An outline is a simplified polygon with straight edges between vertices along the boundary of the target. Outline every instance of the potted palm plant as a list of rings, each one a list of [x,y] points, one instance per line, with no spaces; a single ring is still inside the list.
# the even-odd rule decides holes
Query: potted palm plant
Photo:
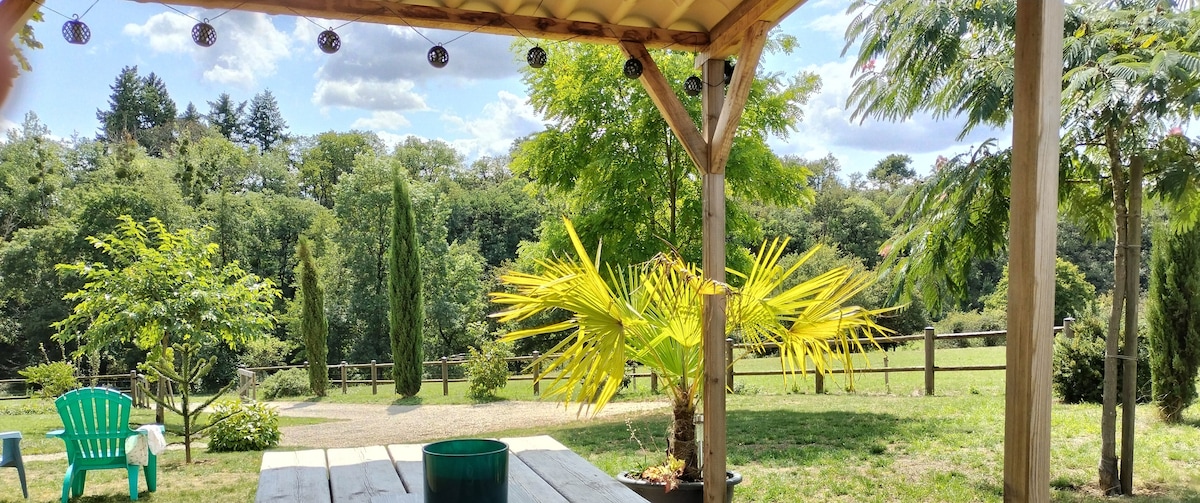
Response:
[[[673,418],[668,436],[668,461],[645,470],[621,474],[635,484],[651,481],[665,484],[653,492],[673,494],[672,501],[678,500],[683,483],[700,482],[695,416],[702,394],[704,359],[701,328],[703,296],[721,292],[727,293],[727,332],[752,346],[778,345],[786,376],[804,372],[810,358],[817,372],[827,372],[835,359],[851,370],[850,349],[862,350],[860,337],[874,344],[874,337],[890,332],[873,321],[875,316],[891,309],[871,310],[848,305],[851,299],[874,281],[870,274],[854,274],[849,268],[839,267],[789,287],[783,286],[813,251],[786,270],[778,265],[787,241],[764,242],[749,273],[728,271],[740,279],[739,287],[703,279],[698,267],[684,263],[676,254],[661,254],[647,262],[624,268],[600,268],[599,256],[592,259],[569,221],[565,224],[574,248],[574,256],[540,261],[541,273],[509,272],[499,279],[509,290],[491,293],[492,300],[506,308],[493,315],[503,322],[519,321],[549,310],[564,310],[572,314],[566,321],[509,333],[503,338],[506,342],[537,335],[567,332],[567,336],[539,361],[543,370],[534,378],[551,381],[543,393],[598,412],[615,396],[630,359],[656,372],[673,407]],[[731,480],[740,481],[741,477],[731,473]]]

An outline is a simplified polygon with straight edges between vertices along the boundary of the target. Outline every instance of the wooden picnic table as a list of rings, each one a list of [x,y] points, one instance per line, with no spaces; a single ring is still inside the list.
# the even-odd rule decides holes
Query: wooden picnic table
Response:
[[[396,444],[383,446],[264,452],[255,503],[419,503],[423,501],[422,444]],[[508,503],[641,503],[645,500],[549,436],[541,436],[499,439],[510,446]]]

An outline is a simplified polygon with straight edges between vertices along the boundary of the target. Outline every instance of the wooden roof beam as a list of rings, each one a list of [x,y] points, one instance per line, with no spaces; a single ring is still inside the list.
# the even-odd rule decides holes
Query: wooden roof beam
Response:
[[[710,145],[710,158],[709,165],[710,173],[724,173],[733,141],[751,89],[760,57],[771,25],[768,21],[760,21],[751,25],[746,31],[726,97]]]
[[[707,172],[709,160],[709,146],[703,137],[694,121],[648,51],[645,45],[632,41],[621,41],[619,45],[626,54],[642,62],[643,71],[639,80],[670,127],[701,172]]]
[[[710,59],[723,59],[737,52],[748,29],[754,24],[760,21],[768,21],[772,27],[805,2],[805,0],[744,0],[738,4],[709,31],[709,44],[697,55],[696,62],[697,66]]]
[[[12,41],[17,34],[37,10],[36,5],[32,0],[4,0],[0,2],[0,30],[4,41]]]
[[[637,27],[500,13],[406,4],[390,1],[364,0],[251,0],[244,2],[237,0],[170,0],[171,4],[218,10],[233,9],[258,12],[274,15],[300,15],[319,18],[462,31],[474,31],[518,37],[523,36],[561,40],[569,39],[586,42],[615,44],[622,40],[635,41],[653,48],[673,47],[682,50],[698,50],[708,45],[708,33],[657,28]],[[159,3],[158,0],[134,0],[143,3]]]

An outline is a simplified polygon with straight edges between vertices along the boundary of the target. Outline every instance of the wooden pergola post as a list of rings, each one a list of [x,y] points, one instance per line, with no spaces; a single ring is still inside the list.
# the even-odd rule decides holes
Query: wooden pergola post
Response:
[[[1007,324],[1008,328],[1004,462],[1004,501],[1009,502],[1047,502],[1050,498],[1051,355],[1053,338],[1058,175],[1064,5],[1054,1],[1018,0],[1016,22],[1014,121],[1011,183],[1009,288]]]
[[[727,453],[725,361],[721,354],[724,348],[726,313],[726,295],[720,294],[705,297],[703,308],[704,373],[703,400],[703,450],[701,454],[705,503],[720,503],[724,501]],[[705,278],[724,282],[726,257],[725,185],[724,166],[719,173],[712,173],[712,145],[725,101],[723,81],[724,60],[712,59],[702,64],[702,78],[705,83],[702,99],[702,124],[704,140],[710,145],[709,170],[702,172],[702,265]]]
[[[702,130],[698,129],[644,45],[633,41],[621,41],[619,45],[628,56],[639,59],[643,65],[643,73],[639,80],[700,171],[702,182],[702,265],[704,278],[724,283],[725,279],[726,254],[725,197],[725,169],[734,138],[751,88],[770,25],[767,21],[748,22],[743,32],[735,70],[726,93],[724,82],[725,59],[707,59],[701,62],[704,87],[702,93]],[[726,473],[726,404],[727,372],[724,354],[726,335],[726,298],[724,294],[705,296],[702,333],[704,347],[703,428],[702,476],[705,482],[705,503],[720,503],[724,501]]]

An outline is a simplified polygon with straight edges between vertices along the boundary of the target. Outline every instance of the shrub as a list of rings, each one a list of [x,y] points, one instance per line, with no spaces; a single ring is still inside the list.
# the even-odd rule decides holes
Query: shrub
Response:
[[[244,347],[241,354],[237,357],[238,364],[248,367],[264,367],[284,364],[287,357],[294,348],[292,343],[269,336],[250,340]]]
[[[78,388],[80,384],[75,374],[76,369],[71,363],[63,361],[35,365],[19,371],[19,374],[26,378],[29,384],[38,388],[38,396],[47,399],[52,399],[72,389]]]
[[[263,450],[277,445],[281,436],[278,424],[279,415],[276,409],[263,403],[244,404],[236,400],[226,400],[213,405],[213,418],[226,418],[211,425],[210,428],[208,448],[210,452],[253,451]]]
[[[1101,403],[1103,396],[1105,340],[1106,327],[1103,319],[1097,316],[1086,316],[1075,323],[1075,334],[1073,338],[1060,337],[1056,339],[1053,356],[1053,373],[1052,377],[1054,392],[1066,403]],[[1138,378],[1137,401],[1143,403],[1147,402],[1150,396],[1149,356],[1144,337],[1139,337],[1137,370]],[[1121,368],[1118,367],[1118,388],[1120,390]]]
[[[264,398],[268,400],[283,397],[289,397],[306,396],[312,394],[307,371],[301,368],[295,368],[274,373],[263,380],[259,386],[259,390]]]
[[[937,334],[982,332],[987,331],[1004,330],[1006,326],[1006,314],[1002,311],[987,310],[983,311],[962,312],[956,311],[948,313],[946,317],[934,324],[935,330]],[[971,347],[1003,345],[1004,341],[1003,335],[979,339],[956,339],[949,341],[942,341],[938,347],[966,348]]]
[[[468,383],[468,395],[473,398],[480,399],[494,397],[497,390],[506,386],[509,374],[507,363],[505,359],[512,356],[511,348],[506,344],[494,341],[489,341],[482,344],[481,349],[469,348],[469,355],[468,360],[464,365]]]

